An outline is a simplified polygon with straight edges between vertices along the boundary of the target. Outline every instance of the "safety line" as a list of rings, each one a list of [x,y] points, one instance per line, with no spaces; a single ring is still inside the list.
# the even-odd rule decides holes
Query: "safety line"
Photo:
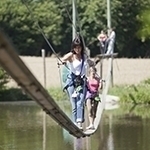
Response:
[[[50,47],[52,51],[55,55],[59,61],[67,67],[67,68],[67,69],[71,70],[68,68],[68,66],[66,66],[63,61],[61,60],[52,46],[48,40],[48,39],[44,33],[37,20],[33,20],[35,21],[38,28],[43,37],[47,43],[49,47]],[[31,10],[28,6],[24,0],[21,0],[22,2],[26,7],[32,17],[34,18],[34,17]]]

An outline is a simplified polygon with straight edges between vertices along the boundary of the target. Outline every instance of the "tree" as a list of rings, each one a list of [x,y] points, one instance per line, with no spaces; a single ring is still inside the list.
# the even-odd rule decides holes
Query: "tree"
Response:
[[[7,33],[12,40],[14,44],[18,50],[19,54],[24,55],[26,54],[31,55],[39,55],[40,50],[42,49],[45,44],[45,41],[41,34],[40,30],[37,25],[39,25],[45,35],[52,43],[52,44],[59,45],[60,43],[60,39],[63,37],[59,34],[61,30],[61,26],[63,19],[60,15],[58,11],[57,12],[58,6],[52,0],[51,2],[45,1],[42,2],[38,1],[32,1],[28,3],[26,3],[30,10],[30,12],[21,1],[17,1],[5,0],[1,0],[0,3],[0,15],[1,13],[0,20],[1,28]],[[51,52],[50,48],[49,49]]]
[[[13,42],[18,50],[19,54],[24,55],[39,55],[41,48],[45,48],[47,51],[52,52],[42,36],[37,25],[37,21],[40,26],[49,40],[52,45],[57,53],[59,52],[63,55],[65,53],[70,50],[70,47],[72,39],[72,5],[71,1],[65,0],[62,1],[58,0],[24,0],[27,4],[31,10],[31,14],[28,10],[19,0],[0,0],[0,22],[1,26],[4,30],[11,38]],[[139,38],[138,30],[146,30],[144,26],[139,19],[140,18],[141,11],[148,7],[150,2],[147,0],[111,0],[111,9],[112,27],[116,27],[116,41],[117,49],[115,49],[115,52],[119,52],[119,57],[145,57],[150,46],[149,42],[142,42]],[[77,0],[77,21],[78,19],[77,27],[77,32],[80,28],[85,41],[85,45],[88,46],[92,53],[92,56],[94,56],[98,53],[100,53],[98,43],[97,36],[103,28],[106,32],[107,28],[107,19],[106,14],[107,10],[106,6],[106,1],[102,0]],[[144,28],[140,27],[143,26]]]
[[[143,11],[142,11],[140,15],[139,14],[138,19],[141,24],[140,23],[140,28],[138,32],[137,31],[137,36],[142,39],[143,43],[146,39],[149,39],[150,37],[150,10],[145,10]]]
[[[121,0],[117,0],[119,1],[118,5],[115,9],[114,13],[113,14],[113,19],[115,20],[116,24],[117,45],[119,52],[120,56],[129,57],[137,57],[141,56],[144,57],[146,52],[146,45],[145,45],[137,38],[136,34],[139,28],[139,23],[137,19],[137,17],[144,8],[149,3],[148,0],[133,0],[135,1],[129,0],[125,0],[127,1]],[[113,0],[112,4],[115,1]]]
[[[0,91],[5,89],[6,88],[6,84],[7,84],[9,80],[9,76],[0,66]]]

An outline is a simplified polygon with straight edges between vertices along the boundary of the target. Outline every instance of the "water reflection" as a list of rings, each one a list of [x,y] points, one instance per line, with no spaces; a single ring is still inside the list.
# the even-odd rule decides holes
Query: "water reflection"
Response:
[[[43,127],[43,112],[37,104],[33,102],[25,102],[23,103],[0,103],[0,111],[1,109],[0,118],[0,150],[36,150],[62,150],[60,149],[69,150],[146,150],[150,149],[150,143],[149,145],[150,137],[150,133],[149,129],[150,125],[150,111],[149,107],[136,106],[124,105],[117,109],[111,110],[106,110],[104,114],[100,125],[96,133],[90,137],[77,139],[72,136],[48,116],[46,114],[46,132],[44,136],[44,132]],[[69,117],[71,116],[70,103],[67,104],[63,102],[64,105],[61,106]]]
[[[107,144],[108,150],[114,150],[114,143],[113,138],[112,125],[112,119],[113,119],[112,115],[109,115],[109,132]]]
[[[143,106],[135,106],[125,105],[127,106],[123,106],[116,110],[110,111],[105,111],[105,117],[103,123],[103,130],[102,132],[104,137],[103,140],[105,144],[104,145],[99,147],[99,150],[145,150],[150,149],[150,143],[149,145],[150,136],[150,132],[148,129],[150,126],[150,115],[148,117],[148,114],[150,114],[150,111],[149,107]]]
[[[46,150],[46,114],[43,110],[43,150]]]

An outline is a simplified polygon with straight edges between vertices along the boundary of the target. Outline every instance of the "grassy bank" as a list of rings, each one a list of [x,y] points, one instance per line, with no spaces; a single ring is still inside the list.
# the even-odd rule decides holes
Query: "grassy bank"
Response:
[[[140,84],[136,85],[123,85],[115,86],[111,88],[110,87],[109,94],[118,96],[119,98],[120,96],[120,102],[122,103],[126,103],[143,104],[150,104],[150,93],[149,95],[150,87],[150,79],[149,79],[142,81]]]
[[[5,101],[3,102],[8,101],[23,101],[30,100],[32,99],[21,91],[23,90],[16,88],[11,88],[9,89],[1,90],[0,93],[0,101]]]
[[[7,89],[0,91],[0,100],[1,102],[6,101],[25,101],[32,100],[29,96],[24,93],[21,89],[15,88],[9,88],[11,89]],[[54,98],[54,100],[58,101],[61,100],[68,100],[68,98],[67,93],[63,92],[61,88],[53,87],[55,88],[51,88],[47,90],[50,95]]]
[[[109,89],[109,94],[112,95],[118,96],[120,98],[120,102],[122,103],[126,103],[143,104],[150,104],[150,93],[149,95],[150,87],[150,79],[149,79],[141,82],[140,84],[136,85],[121,85],[115,86]],[[6,90],[0,91],[0,101],[16,101],[31,100],[31,98],[25,94],[23,93],[21,89],[12,88]],[[62,92],[64,91],[59,87],[52,87],[47,90],[50,95],[55,99],[53,100],[59,101],[64,100],[68,100],[68,97],[66,92]]]

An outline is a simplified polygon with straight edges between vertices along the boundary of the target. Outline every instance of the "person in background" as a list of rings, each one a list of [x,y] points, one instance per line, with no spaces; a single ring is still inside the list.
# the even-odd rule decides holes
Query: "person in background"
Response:
[[[107,50],[106,54],[113,54],[114,50],[114,46],[116,35],[114,29],[116,28],[112,28],[110,29],[109,30],[109,35],[106,41],[107,46]]]
[[[102,53],[103,55],[106,51],[106,44],[107,36],[104,32],[103,29],[99,35],[98,35],[97,39],[99,40],[100,44],[101,55]]]
[[[102,89],[102,79],[101,81],[100,77],[98,77],[96,68],[94,67],[90,67],[89,70],[89,77],[87,79],[87,87],[86,102],[87,109],[88,113],[89,121],[89,126],[85,129],[89,129],[93,130],[95,129],[94,125],[94,121],[96,117],[97,107],[99,102],[101,101],[99,95],[99,89]]]
[[[85,87],[86,81],[86,77],[85,79],[86,74],[87,62],[87,58],[84,53],[84,48],[82,38],[80,35],[77,35],[73,41],[72,40],[71,51],[64,55],[64,56],[62,59],[63,63],[67,63],[69,70],[69,74],[68,72],[67,78],[65,83],[64,88],[67,92],[72,106],[72,114],[74,123],[78,126],[79,129],[82,129],[82,124],[84,121],[84,108],[86,89],[86,85]]]

